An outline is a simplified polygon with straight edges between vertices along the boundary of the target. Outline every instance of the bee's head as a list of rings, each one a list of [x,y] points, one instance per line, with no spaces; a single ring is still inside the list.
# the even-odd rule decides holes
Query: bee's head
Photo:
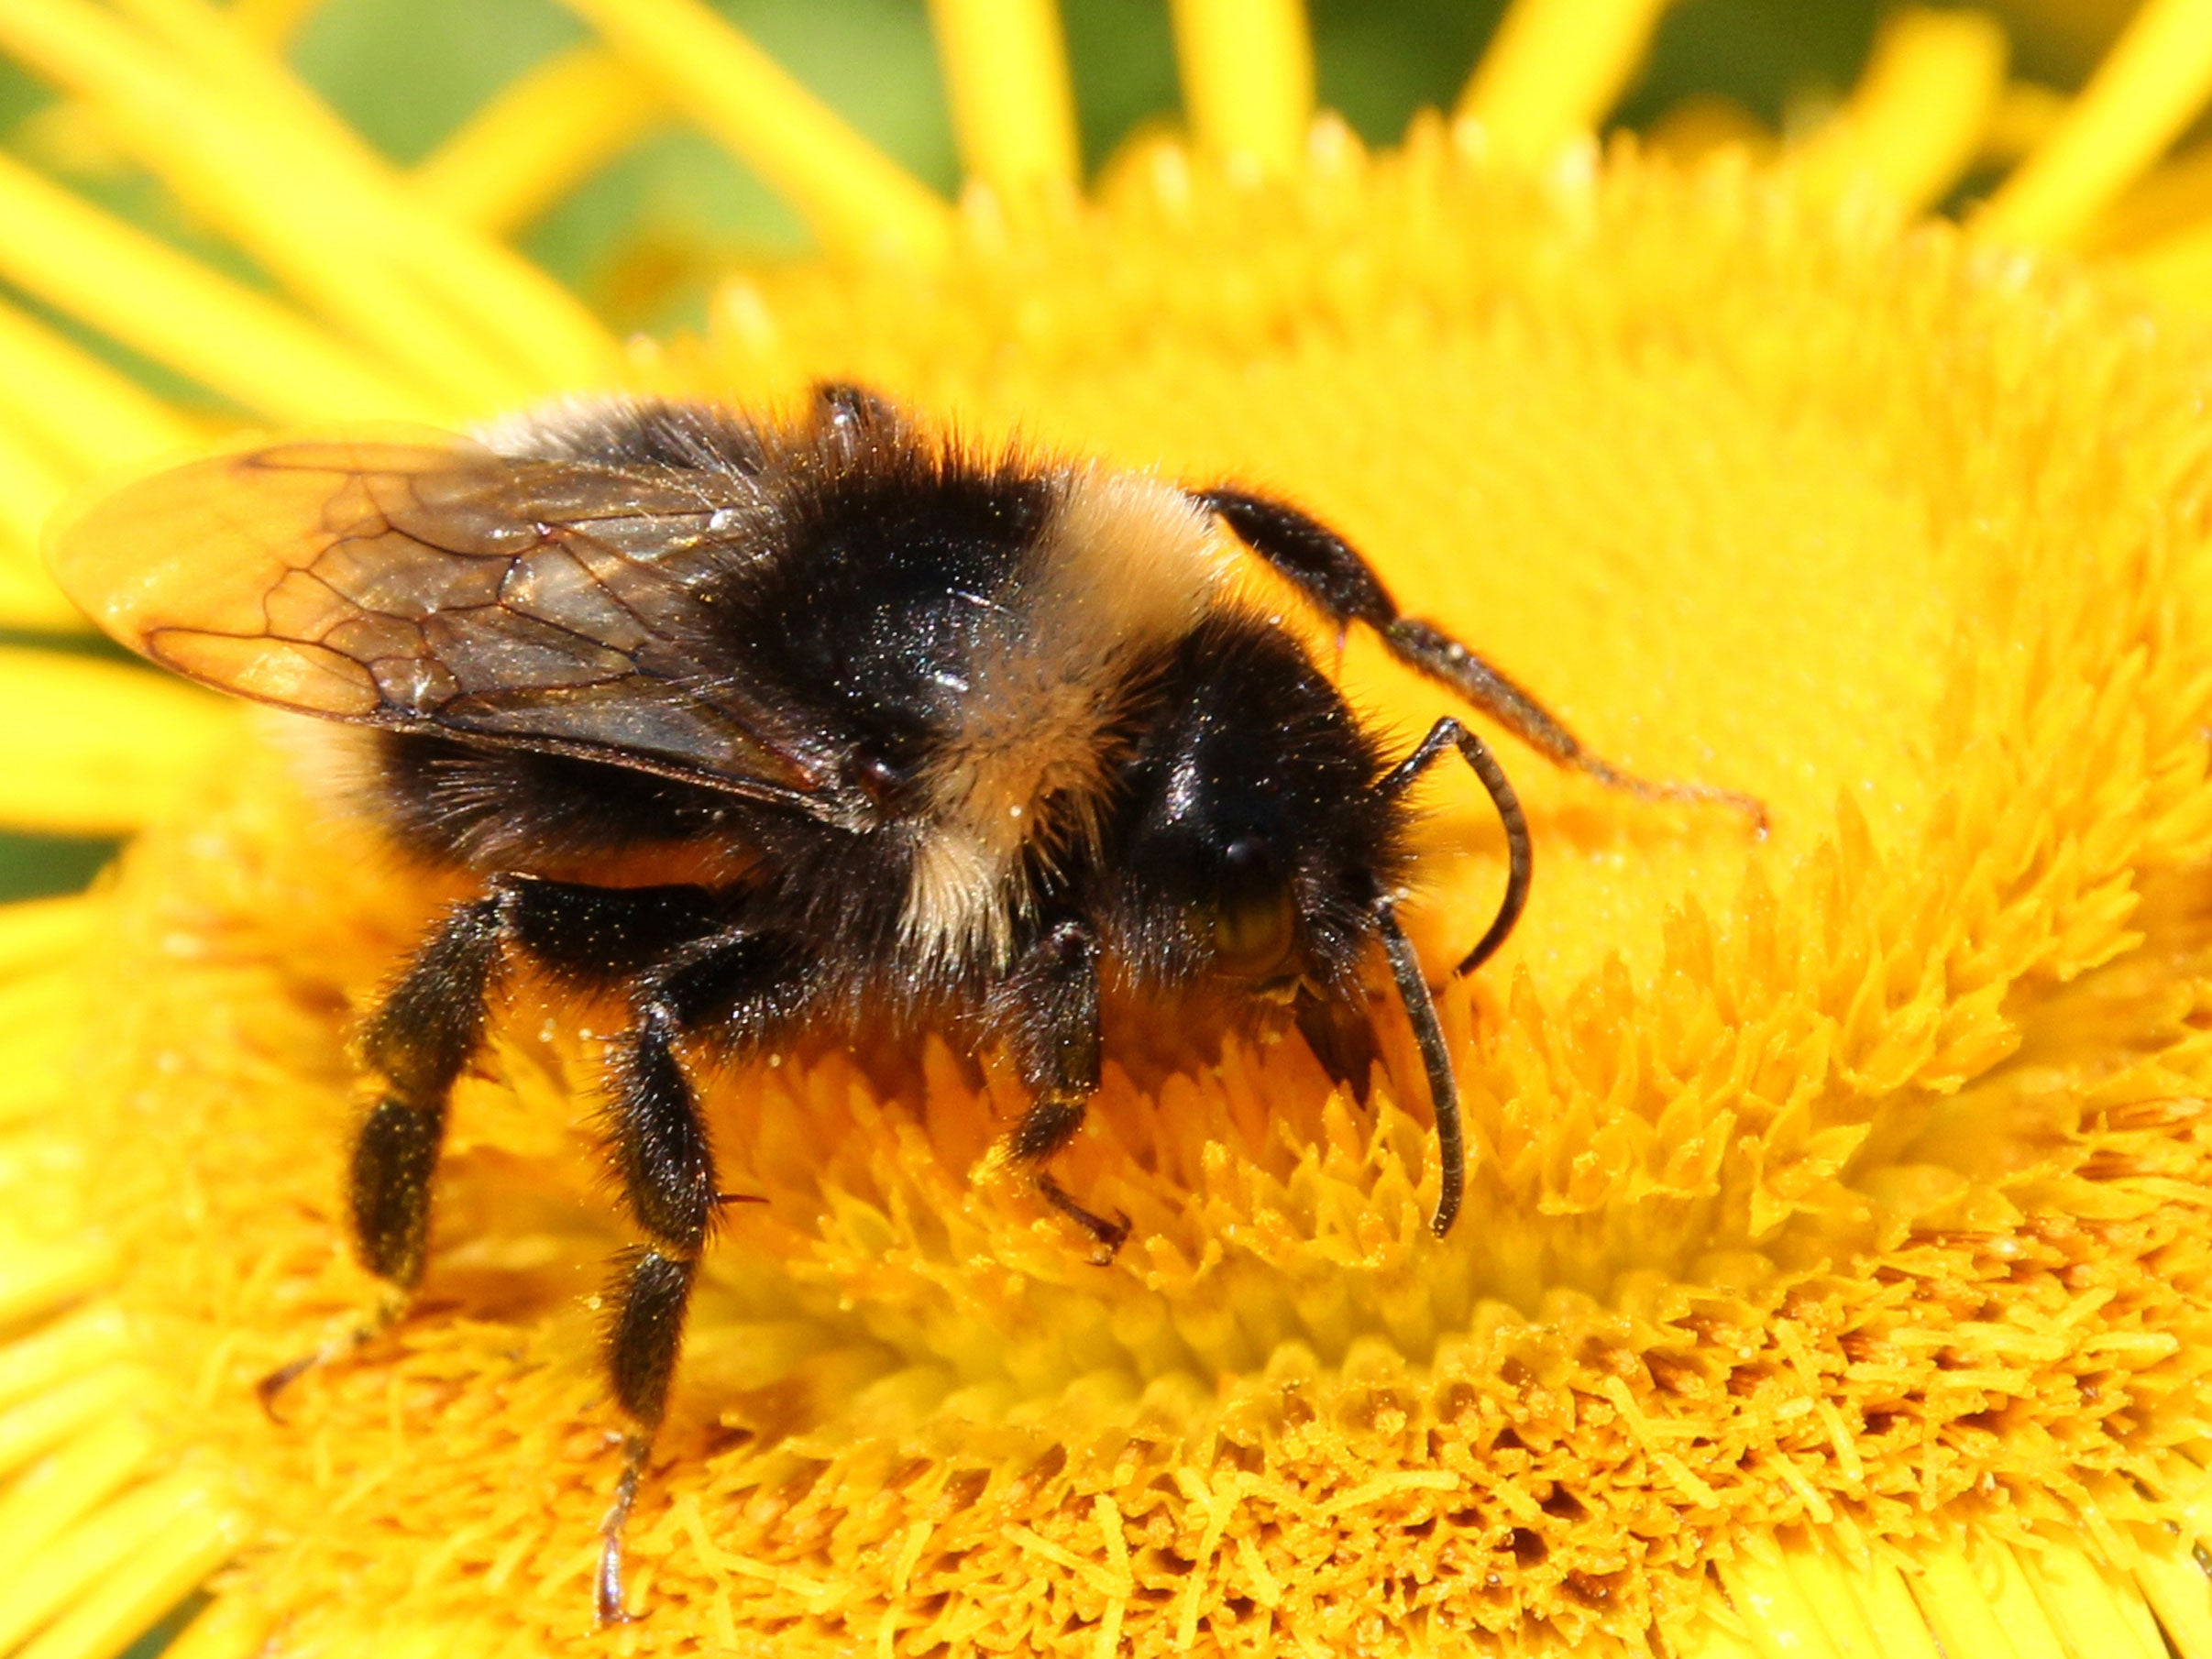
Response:
[[[1232,610],[1211,619],[1183,642],[1150,690],[1106,862],[1116,885],[1108,921],[1120,959],[1137,974],[1162,987],[1188,987],[1211,979],[1227,989],[1267,990],[1304,982],[1337,992],[1348,991],[1375,931],[1370,914],[1404,863],[1401,809],[1377,789],[1383,768],[1376,749],[1337,690],[1287,634]]]

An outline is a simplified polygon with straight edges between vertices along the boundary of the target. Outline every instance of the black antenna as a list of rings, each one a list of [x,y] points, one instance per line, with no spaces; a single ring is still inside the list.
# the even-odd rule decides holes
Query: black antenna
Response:
[[[1471,972],[1501,947],[1518,920],[1527,899],[1532,872],[1532,845],[1526,819],[1509,778],[1480,740],[1451,717],[1438,720],[1417,748],[1377,784],[1376,792],[1388,800],[1399,795],[1448,749],[1457,748],[1484,786],[1505,830],[1509,853],[1508,884],[1498,912],[1485,934],[1459,962],[1454,972],[1460,976]]]
[[[1430,1228],[1439,1238],[1449,1232],[1463,1200],[1465,1155],[1456,1080],[1436,1007],[1416,953],[1397,924],[1389,900],[1379,900],[1373,911],[1401,998],[1408,1015],[1425,1068],[1434,1109],[1440,1174],[1439,1200]]]

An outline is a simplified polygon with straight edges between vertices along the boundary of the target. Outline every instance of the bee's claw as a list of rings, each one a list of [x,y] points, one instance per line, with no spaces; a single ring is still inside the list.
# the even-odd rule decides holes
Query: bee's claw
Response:
[[[646,1435],[633,1434],[624,1438],[624,1466],[618,1479],[614,1500],[601,1525],[602,1546],[595,1589],[595,1607],[598,1627],[603,1629],[640,1622],[646,1615],[627,1610],[622,1585],[622,1543],[627,1522],[637,1493],[651,1440]]]
[[[268,1373],[255,1384],[255,1395],[271,1423],[282,1425],[285,1422],[277,1406],[279,1396],[297,1379],[322,1362],[325,1356],[325,1351],[319,1350],[290,1362]]]

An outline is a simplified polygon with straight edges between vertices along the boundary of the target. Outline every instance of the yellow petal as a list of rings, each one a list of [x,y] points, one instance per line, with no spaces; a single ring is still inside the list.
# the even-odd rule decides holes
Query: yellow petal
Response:
[[[15,306],[0,303],[0,397],[10,426],[36,434],[40,443],[61,456],[79,477],[182,448],[198,434],[193,425],[114,368],[95,359]]]
[[[1458,114],[1480,123],[1500,153],[1517,158],[1545,160],[1564,143],[1592,131],[1614,104],[1643,60],[1668,0],[1513,0],[1457,105]]]
[[[271,419],[300,421],[346,412],[435,421],[449,411],[315,325],[64,192],[17,162],[0,157],[0,213],[10,230],[0,241],[0,272],[49,302]]]
[[[1299,154],[1313,115],[1315,68],[1302,0],[1172,0],[1172,9],[1183,100],[1193,135],[1210,152],[1273,172],[1287,170]]]
[[[1071,186],[1079,179],[1080,160],[1073,89],[1055,0],[931,0],[930,13],[963,166],[967,173],[1017,197],[1040,185]]]
[[[325,230],[367,267],[389,262],[400,279],[420,288],[440,316],[449,315],[521,375],[520,390],[506,390],[504,401],[600,385],[616,371],[617,347],[606,329],[572,293],[512,250],[424,207],[391,169],[275,58],[255,48],[204,0],[122,0],[122,9],[140,18],[158,45],[178,53],[205,84],[222,88],[243,129],[260,137],[232,192],[266,192],[324,196],[344,203],[344,212],[325,225],[323,201],[293,234],[301,241]]]
[[[1856,179],[1916,209],[1933,204],[1952,189],[1981,150],[2004,88],[2008,44],[2002,27],[1986,14],[1910,9],[1892,14],[1885,22],[1873,57],[1849,99],[1832,122],[1798,153],[1810,189],[1832,193]]]
[[[2212,0],[2147,0],[2052,135],[2009,176],[1974,221],[1977,231],[1994,240],[2035,246],[2066,246],[2115,197],[2159,157],[2212,96]]]
[[[395,360],[463,410],[491,410],[527,393],[528,383],[503,369],[474,334],[410,284],[394,280],[382,247],[369,245],[349,194],[336,196],[302,163],[309,154],[244,118],[245,106],[234,88],[213,99],[170,52],[86,0],[0,0],[0,45],[39,74],[96,103],[119,142],[198,210],[206,214],[305,301],[374,350]]]
[[[0,731],[0,826],[50,833],[101,835],[130,831],[155,818],[237,737],[237,708],[140,668],[51,652],[0,646],[0,706],[10,713]]]
[[[754,169],[807,218],[825,243],[834,248],[868,251],[890,250],[931,260],[942,255],[950,235],[950,209],[732,28],[695,0],[563,0],[598,30],[610,47],[678,108]]]
[[[437,211],[487,235],[507,235],[522,228],[618,154],[671,118],[667,107],[648,84],[602,48],[585,46],[550,56],[521,75],[476,112],[418,166],[413,176],[413,186]]]

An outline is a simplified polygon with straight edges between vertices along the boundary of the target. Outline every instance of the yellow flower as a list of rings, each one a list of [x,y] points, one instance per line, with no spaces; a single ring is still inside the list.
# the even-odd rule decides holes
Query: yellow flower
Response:
[[[0,912],[0,1653],[104,1659],[198,1590],[178,1654],[869,1653],[1583,1653],[2212,1655],[2212,1233],[2211,456],[2192,269],[2212,241],[2199,168],[2158,159],[2212,86],[2212,5],[2151,0],[2076,101],[2008,84],[2000,33],[1975,16],[1903,14],[1832,122],[1765,161],[1686,120],[1656,156],[1589,143],[1656,21],[1654,0],[1521,0],[1458,109],[1374,154],[1311,104],[1310,53],[1289,0],[1180,0],[1189,136],[1139,136],[1084,195],[1055,23],[1043,0],[936,0],[970,187],[955,207],[923,191],[690,0],[572,0],[603,43],[539,69],[411,178],[366,149],[255,44],[275,5],[0,0],[0,44],[280,283],[276,299],[174,253],[17,160],[0,158],[0,277],[271,424],[380,415],[462,423],[558,390],[622,384],[778,403],[818,377],[855,377],[966,429],[1284,493],[1349,532],[1411,604],[1491,651],[1624,764],[1758,792],[1776,830],[1755,843],[1732,815],[1648,806],[1509,753],[1538,837],[1535,900],[1504,954],[1444,999],[1470,1129],[1468,1211],[1442,1242],[1421,1071],[1395,1027],[1370,1107],[1334,1092],[1297,1040],[1231,1042],[1141,1090],[1117,1070],[1062,1173],[1136,1231],[1105,1269],[988,1156],[1019,1103],[955,1055],[795,1054],[715,1080],[708,1104],[736,1208],[711,1250],[676,1400],[630,1533],[636,1625],[594,1636],[589,1587],[622,1427],[602,1396],[589,1300],[623,1232],[600,1186],[590,1094],[602,1016],[514,992],[490,1062],[459,1089],[422,1307],[382,1345],[303,1378],[273,1423],[252,1382],[356,1321],[375,1288],[340,1249],[339,1157],[353,1105],[350,1019],[449,891],[317,807],[295,733],[108,661],[0,648],[0,816],[40,829],[145,830],[94,893]],[[829,253],[729,277],[702,338],[623,343],[497,238],[636,134],[645,107],[682,111],[803,207]],[[100,468],[205,441],[224,421],[160,401],[19,309],[0,309],[0,619],[62,626],[30,551],[53,502]],[[1503,862],[1491,819],[1438,788],[1413,928],[1439,965],[1489,915]],[[1445,709],[1355,636],[1342,667],[1359,699],[1407,732]],[[2025,157],[1962,228],[1912,214],[2012,152]]]

